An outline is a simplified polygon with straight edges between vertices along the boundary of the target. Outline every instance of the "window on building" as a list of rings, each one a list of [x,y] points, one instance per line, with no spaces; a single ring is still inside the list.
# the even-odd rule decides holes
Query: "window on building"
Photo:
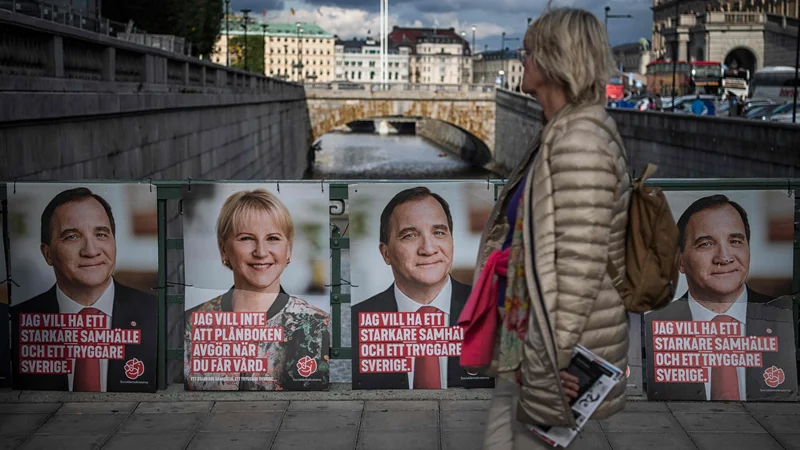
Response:
[[[358,78],[360,81],[362,73],[362,72],[359,71],[358,74]]]
[[[440,82],[443,83],[444,83],[444,78],[446,77],[442,76],[440,78]]]

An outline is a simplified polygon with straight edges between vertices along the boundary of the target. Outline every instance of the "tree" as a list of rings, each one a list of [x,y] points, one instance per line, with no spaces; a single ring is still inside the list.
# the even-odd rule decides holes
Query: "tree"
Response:
[[[213,51],[214,44],[219,36],[223,14],[223,0],[138,0],[134,1],[102,0],[102,8],[104,16],[114,21],[124,23],[132,20],[135,27],[151,34],[160,34],[173,35],[185,38],[191,44],[191,54],[197,56],[209,56]]]
[[[247,70],[256,73],[264,73],[264,40],[261,34],[254,35],[248,35],[247,40]],[[244,58],[244,36],[231,37],[230,44],[230,49],[232,61],[231,64],[234,68],[245,69]]]

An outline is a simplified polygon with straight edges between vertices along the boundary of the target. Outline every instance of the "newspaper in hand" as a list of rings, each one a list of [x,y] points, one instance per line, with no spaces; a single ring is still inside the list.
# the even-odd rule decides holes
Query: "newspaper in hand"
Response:
[[[553,447],[561,446],[566,448],[580,431],[611,390],[622,377],[623,372],[581,345],[577,345],[574,354],[567,371],[578,378],[579,384],[578,396],[570,402],[577,424],[577,428],[534,426],[526,423],[527,428]]]

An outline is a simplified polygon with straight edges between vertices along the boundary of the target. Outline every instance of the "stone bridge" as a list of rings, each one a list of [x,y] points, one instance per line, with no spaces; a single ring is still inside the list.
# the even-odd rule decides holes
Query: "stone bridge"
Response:
[[[491,152],[495,148],[495,90],[494,86],[476,85],[452,86],[389,84],[322,83],[306,85],[306,95],[313,137],[314,141],[339,126],[358,120],[392,116],[416,117],[441,121],[455,126],[479,139]]]

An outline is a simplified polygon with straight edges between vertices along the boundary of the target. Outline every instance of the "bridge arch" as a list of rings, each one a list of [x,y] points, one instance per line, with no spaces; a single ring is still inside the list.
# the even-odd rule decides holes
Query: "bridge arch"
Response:
[[[496,105],[494,88],[488,89],[481,86],[456,86],[448,90],[437,89],[423,90],[416,86],[397,85],[385,90],[377,90],[369,88],[348,90],[328,89],[310,89],[306,86],[306,94],[313,139],[315,141],[325,134],[340,126],[356,121],[379,117],[420,117],[444,122],[462,130],[484,144],[491,153],[495,149],[495,119]]]
[[[724,62],[725,65],[731,68],[743,68],[750,71],[751,76],[754,73],[758,66],[758,62],[756,52],[749,48],[744,46],[740,46],[730,49],[725,57]]]

